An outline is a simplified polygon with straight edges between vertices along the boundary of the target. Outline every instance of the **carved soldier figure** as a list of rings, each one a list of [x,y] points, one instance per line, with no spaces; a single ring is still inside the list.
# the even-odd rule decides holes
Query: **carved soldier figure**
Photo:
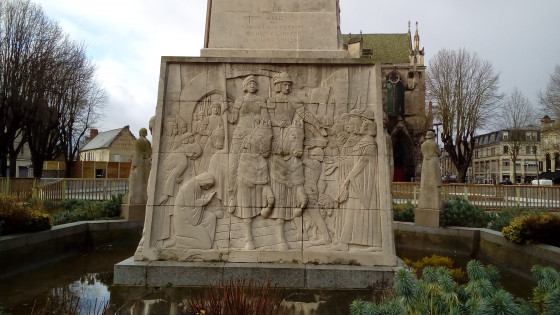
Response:
[[[257,94],[259,88],[257,78],[251,75],[243,79],[243,88],[245,95],[236,99],[233,107],[229,109],[228,121],[233,124],[236,124],[233,134],[230,153],[229,170],[229,182],[230,204],[232,207],[236,207],[236,183],[239,155],[244,138],[252,132],[254,126],[255,120],[269,121],[268,113],[266,110],[266,103],[265,99]]]
[[[279,138],[281,138],[285,128],[292,124],[296,113],[299,117],[298,118],[313,126],[323,136],[327,136],[327,132],[322,126],[318,119],[309,112],[305,110],[304,105],[299,99],[291,95],[292,87],[293,82],[288,73],[282,72],[273,76],[273,81],[275,89],[276,95],[270,98],[267,102],[267,106],[270,117],[274,135],[273,142],[273,152],[276,153],[280,148]]]
[[[269,185],[269,171],[267,158],[270,154],[270,148],[272,136],[269,122],[257,122],[251,133],[244,138],[238,160],[239,173],[237,177],[237,194],[236,205],[234,208],[230,203],[229,212],[235,216],[242,219],[245,232],[245,250],[252,250],[256,248],[253,237],[252,230],[252,219],[256,216],[262,213],[270,213],[275,201],[275,198]]]

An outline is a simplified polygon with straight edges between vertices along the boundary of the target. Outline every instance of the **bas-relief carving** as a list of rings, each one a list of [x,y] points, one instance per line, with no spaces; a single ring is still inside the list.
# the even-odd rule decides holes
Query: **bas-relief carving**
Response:
[[[167,108],[169,118],[161,118],[162,126],[157,184],[154,190],[154,222],[163,226],[152,229],[151,247],[162,257],[188,257],[176,253],[181,250],[275,251],[302,250],[380,252],[382,242],[378,188],[378,152],[376,119],[363,94],[352,102],[336,102],[348,98],[351,82],[345,79],[344,69],[296,68],[289,73],[285,69],[268,66],[270,70],[248,71],[239,70],[227,71],[231,76],[225,78],[227,91],[202,92],[198,99],[184,100],[192,109]],[[339,78],[348,82],[345,88]]]

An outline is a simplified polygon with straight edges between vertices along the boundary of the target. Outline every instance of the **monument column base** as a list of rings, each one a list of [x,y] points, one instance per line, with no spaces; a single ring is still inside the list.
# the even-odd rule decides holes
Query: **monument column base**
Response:
[[[283,264],[205,262],[145,261],[134,261],[132,257],[115,265],[114,284],[126,286],[163,286],[171,284],[173,286],[201,286],[216,285],[223,281],[239,279],[250,280],[257,284],[263,284],[270,279],[271,284],[286,288],[317,289],[364,289],[368,288],[387,289],[392,287],[395,274],[400,267],[332,265],[297,264],[289,263]]]
[[[144,204],[122,204],[121,207],[121,215],[125,220],[130,221],[139,221],[143,222],[145,218],[146,209],[146,205]]]
[[[439,227],[439,220],[440,210],[436,209],[423,209],[417,208],[415,211],[415,225],[421,226],[432,227]]]

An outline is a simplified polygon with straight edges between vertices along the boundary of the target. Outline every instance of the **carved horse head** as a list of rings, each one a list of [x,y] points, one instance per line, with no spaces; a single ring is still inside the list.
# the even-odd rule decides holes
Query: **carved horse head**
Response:
[[[288,155],[297,157],[301,157],[303,153],[304,139],[304,134],[303,121],[295,119],[290,126],[288,126],[283,132],[282,139],[282,153]]]
[[[265,121],[261,119],[255,119],[254,124],[255,124],[250,134],[245,137],[243,141],[243,147],[247,153],[258,154],[268,158],[271,152],[272,139],[273,135],[271,126],[269,121]]]

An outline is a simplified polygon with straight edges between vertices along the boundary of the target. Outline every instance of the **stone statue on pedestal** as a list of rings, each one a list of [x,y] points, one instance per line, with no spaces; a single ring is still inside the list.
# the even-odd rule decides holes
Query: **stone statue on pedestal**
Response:
[[[129,178],[129,204],[146,204],[147,200],[147,187],[151,166],[151,142],[146,138],[147,134],[147,130],[143,127],[139,132],[139,139],[135,141],[134,148],[134,153],[131,166],[131,172]]]
[[[439,162],[439,158],[442,154],[438,144],[434,139],[435,136],[433,131],[428,131],[426,135],[426,141],[422,144],[421,149],[423,159],[421,177],[421,185],[420,196],[417,210],[415,216],[415,224],[426,226],[439,227],[439,213],[442,209],[441,194],[442,183],[441,176],[441,172]]]

